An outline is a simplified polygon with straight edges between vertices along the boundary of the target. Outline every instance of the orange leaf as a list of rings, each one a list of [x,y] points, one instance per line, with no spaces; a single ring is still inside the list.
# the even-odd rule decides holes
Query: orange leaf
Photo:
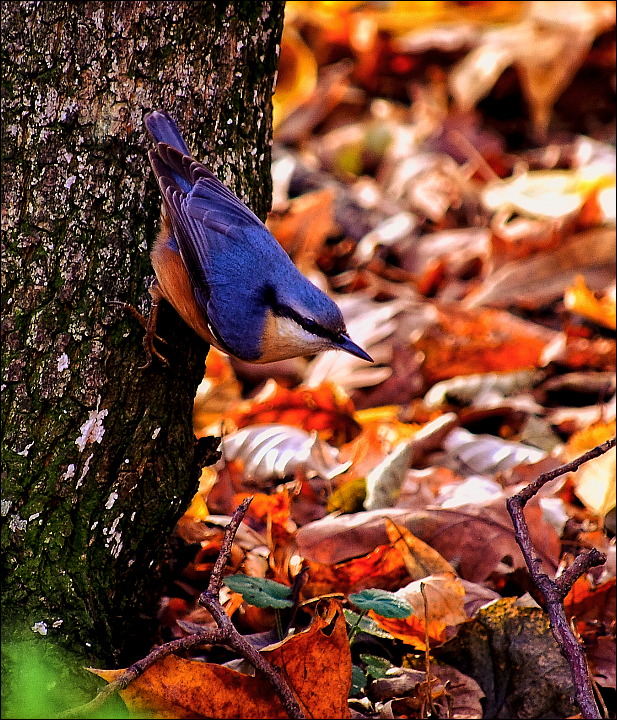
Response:
[[[391,542],[400,550],[409,574],[412,580],[420,580],[430,575],[445,573],[455,574],[453,567],[434,549],[414,535],[402,525],[397,524],[386,517],[386,531]]]
[[[427,329],[425,333],[415,344],[416,349],[425,353],[423,372],[429,385],[456,376],[483,372],[510,371],[539,367],[542,352],[554,334],[533,323],[522,320],[504,311],[487,308],[464,310],[459,307],[443,307],[439,312],[437,324]]]
[[[583,276],[578,275],[575,280],[574,285],[566,290],[564,297],[564,305],[570,310],[598,323],[603,326],[613,330],[617,327],[616,314],[616,305],[615,298],[607,295],[598,299],[594,294],[587,286]]]
[[[567,335],[565,339],[565,346],[557,358],[560,364],[571,370],[585,369],[614,372],[616,360],[616,345],[614,339],[601,337],[594,340],[590,340],[586,338]]]
[[[408,578],[405,562],[400,550],[389,545],[380,545],[367,555],[333,565],[323,564],[311,561],[305,561],[310,570],[309,580],[304,589],[303,593],[305,597],[314,597],[332,592],[341,592],[346,593],[356,592],[368,588],[375,588],[393,590],[401,586]]]
[[[283,488],[281,492],[277,492],[270,495],[263,493],[241,493],[234,495],[233,503],[238,506],[248,495],[254,497],[247,512],[247,517],[252,517],[267,526],[272,547],[286,544],[296,527],[290,517],[290,505],[291,499],[287,488]]]
[[[269,682],[259,673],[253,677],[214,663],[204,663],[169,655],[152,666],[120,693],[133,717],[174,718],[284,718],[289,717]],[[309,628],[262,652],[271,664],[281,669],[294,691],[305,714],[314,718],[350,718],[347,699],[351,683],[351,659],[344,618],[340,606],[334,601],[321,603]],[[122,670],[90,670],[110,683],[121,674]]]
[[[615,620],[615,592],[616,578],[612,577],[594,588],[588,576],[585,575],[577,579],[564,600],[564,605],[568,619],[576,617],[577,621],[590,620],[598,622],[604,622],[608,625]]]
[[[321,438],[337,445],[350,441],[359,433],[360,427],[353,417],[354,405],[345,392],[333,383],[325,383],[316,388],[306,388],[300,387],[294,390],[288,390],[278,385],[274,380],[270,380],[256,397],[239,405],[228,417],[239,428],[254,424],[279,423],[300,427],[308,432],[314,429],[319,431]]]
[[[426,635],[428,631],[428,640],[431,647],[446,641],[446,627],[465,622],[468,618],[464,610],[465,588],[453,572],[446,571],[412,582],[396,591],[397,596],[407,601],[413,607],[413,614],[409,617],[398,619],[385,618],[372,611],[369,612],[379,625],[396,637],[421,650],[426,649]],[[427,612],[425,616],[424,599],[421,586],[424,586]]]
[[[429,646],[432,647],[439,645],[446,641],[446,623],[436,620],[430,621],[427,628],[423,619],[414,615],[401,619],[384,618],[371,610],[369,614],[380,626],[394,637],[420,650],[426,650],[426,645],[425,641],[428,628],[428,634]]]

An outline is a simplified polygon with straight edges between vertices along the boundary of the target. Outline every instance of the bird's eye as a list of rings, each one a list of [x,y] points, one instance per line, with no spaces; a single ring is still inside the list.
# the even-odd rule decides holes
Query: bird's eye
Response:
[[[315,331],[318,327],[318,325],[314,320],[310,319],[304,319],[304,320],[303,324],[306,330],[310,332],[315,332]]]

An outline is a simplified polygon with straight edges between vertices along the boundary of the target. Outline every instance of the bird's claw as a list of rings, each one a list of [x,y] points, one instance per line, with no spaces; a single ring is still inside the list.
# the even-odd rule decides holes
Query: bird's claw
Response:
[[[143,345],[146,353],[146,363],[138,368],[145,371],[152,363],[153,356],[157,358],[165,367],[171,367],[168,359],[158,351],[154,345],[155,340],[167,345],[169,343],[156,333],[156,326],[158,311],[158,302],[153,303],[150,315],[147,319],[131,304],[121,301],[113,300],[109,303],[118,305],[124,310],[129,312],[142,326],[146,331],[143,341]]]

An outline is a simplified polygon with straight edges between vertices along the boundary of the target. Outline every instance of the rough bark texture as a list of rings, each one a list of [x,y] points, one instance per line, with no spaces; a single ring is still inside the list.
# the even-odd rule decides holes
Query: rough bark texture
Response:
[[[147,251],[156,234],[160,201],[147,160],[148,140],[142,118],[151,109],[167,109],[176,119],[191,149],[263,217],[270,198],[270,111],[284,3],[272,0],[254,2],[2,2],[3,64],[2,184],[3,200],[3,432],[2,545],[4,558],[3,615],[5,630],[19,632],[35,627],[88,656],[90,662],[127,664],[140,656],[150,643],[158,571],[172,527],[196,490],[197,476],[191,418],[194,393],[202,376],[207,348],[166,306],[158,330],[168,341],[169,371],[157,363],[143,372],[142,327],[109,300],[125,300],[148,312],[151,270]]]

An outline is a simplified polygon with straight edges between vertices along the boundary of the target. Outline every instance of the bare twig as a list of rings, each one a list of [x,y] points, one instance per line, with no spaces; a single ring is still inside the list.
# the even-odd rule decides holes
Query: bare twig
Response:
[[[174,640],[157,647],[145,657],[131,665],[116,679],[102,688],[91,702],[72,708],[55,716],[59,718],[77,718],[87,716],[102,706],[105,701],[112,695],[125,689],[130,683],[141,675],[151,666],[159,660],[175,652],[192,648],[201,644],[222,644],[225,640],[224,633],[217,629],[209,629],[180,639]]]
[[[234,536],[241,521],[253,497],[249,497],[245,499],[235,512],[225,534],[219,555],[214,566],[208,587],[200,596],[199,603],[211,613],[219,629],[226,633],[226,645],[234,649],[240,654],[258,670],[262,671],[275,690],[291,718],[306,718],[287,682],[277,669],[270,665],[260,652],[254,647],[242,635],[237,632],[219,600],[219,593],[222,582],[222,573],[226,563],[230,556]]]
[[[62,718],[73,718],[80,717],[99,708],[109,696],[124,689],[156,662],[175,652],[188,649],[205,644],[217,644],[226,646],[235,650],[258,670],[262,672],[274,688],[289,716],[295,720],[304,720],[306,716],[300,707],[289,685],[276,668],[269,664],[262,654],[250,644],[235,628],[220,603],[219,594],[223,579],[223,571],[230,557],[235,535],[253,497],[249,496],[235,511],[226,529],[221,548],[213,569],[208,587],[199,598],[199,602],[210,611],[218,627],[214,629],[209,629],[160,645],[145,657],[130,666],[115,680],[103,688],[90,703],[73,708],[55,717]]]
[[[553,634],[571,668],[576,689],[575,696],[584,718],[596,719],[601,717],[594,695],[590,674],[583,649],[575,637],[567,621],[563,601],[566,595],[576,580],[593,567],[603,564],[607,560],[603,554],[594,549],[576,558],[575,562],[558,578],[553,580],[541,571],[542,562],[533,547],[523,510],[526,504],[546,483],[567,472],[574,472],[584,463],[605,453],[615,446],[615,437],[587,452],[578,458],[551,471],[543,474],[507,501],[507,507],[512,519],[517,540],[532,578],[544,598]]]

